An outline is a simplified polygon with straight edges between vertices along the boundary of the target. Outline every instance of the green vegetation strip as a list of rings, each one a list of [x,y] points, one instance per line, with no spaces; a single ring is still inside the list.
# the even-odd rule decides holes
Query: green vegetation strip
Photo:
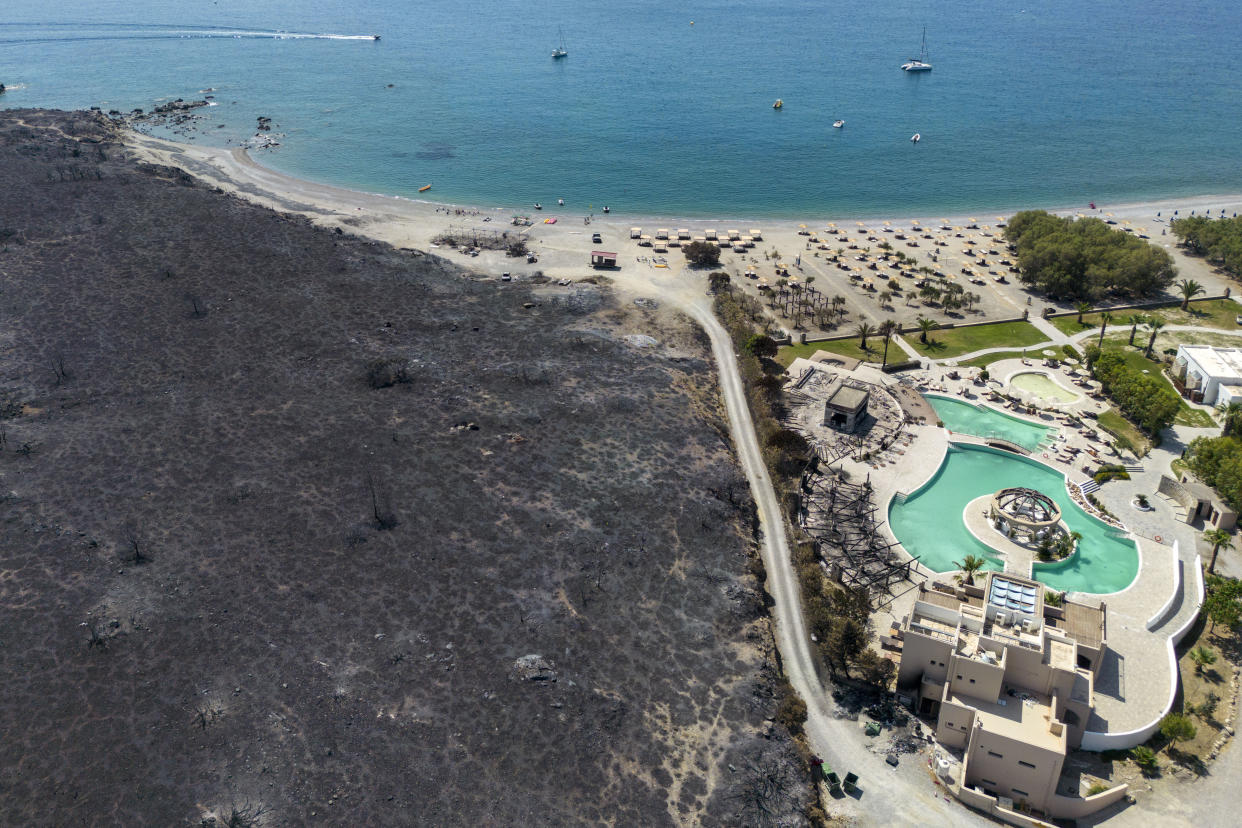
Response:
[[[998,352],[976,357],[968,360],[959,361],[959,367],[970,367],[985,368],[995,362],[1007,359],[1019,359],[1023,357],[1024,352],[1019,350]]]
[[[987,325],[982,325],[933,331],[927,334],[928,343],[922,343],[918,332],[904,334],[905,340],[920,353],[938,359],[943,359],[988,348],[1002,347],[1017,348],[1045,343],[1049,337],[1025,320]]]
[[[1208,299],[1189,302],[1189,310],[1183,311],[1177,301],[1155,308],[1109,311],[1112,317],[1107,332],[1123,331],[1127,337],[1132,326],[1131,317],[1136,316],[1159,319],[1169,325],[1194,325],[1199,327],[1232,330],[1240,329],[1235,319],[1242,313],[1242,305],[1230,299]],[[1081,325],[1076,315],[1056,317],[1049,320],[1053,325],[1066,334],[1073,335],[1100,325],[1101,311],[1083,314]],[[1135,343],[1145,342],[1148,335],[1141,324],[1135,336]]]
[[[883,337],[872,336],[868,338],[866,352],[859,347],[860,338],[854,337],[849,339],[826,341],[784,346],[779,349],[776,359],[782,366],[787,367],[798,357],[809,358],[817,351],[824,351],[864,361],[880,363],[883,353]],[[894,342],[889,343],[889,361],[902,361],[907,358],[904,351]]]
[[[1110,408],[1098,416],[1098,423],[1101,428],[1109,433],[1121,443],[1123,447],[1128,446],[1136,456],[1141,458],[1148,453],[1150,446],[1148,439],[1139,429],[1123,417],[1116,410]]]
[[[1146,376],[1158,378],[1175,394],[1177,393],[1163,372],[1163,366],[1160,362],[1147,358],[1142,349],[1126,347],[1110,348],[1108,339],[1106,339],[1105,353],[1120,355],[1126,366],[1137,372],[1147,371]],[[1216,425],[1211,415],[1202,410],[1192,407],[1178,394],[1179,404],[1174,421],[1175,424],[1193,427],[1212,427]],[[1140,340],[1136,337],[1136,344]]]

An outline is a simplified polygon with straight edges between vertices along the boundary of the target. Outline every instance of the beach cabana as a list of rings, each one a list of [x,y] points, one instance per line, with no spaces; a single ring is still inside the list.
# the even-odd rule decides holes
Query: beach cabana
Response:
[[[752,239],[756,241],[762,241],[762,231],[759,229],[752,228],[749,230],[749,234]]]
[[[714,241],[717,240],[717,229],[705,229],[705,239]]]
[[[740,238],[740,231],[735,229],[731,229],[727,231],[728,239],[731,240],[736,240]]]
[[[689,229],[683,228],[679,228],[677,231],[677,235],[678,239],[685,240],[689,240],[691,237],[691,233]]]
[[[631,227],[630,230],[630,235],[631,239],[639,239],[642,235],[640,227]]]
[[[667,240],[669,237],[669,229],[661,228],[656,230],[656,239],[661,240]]]

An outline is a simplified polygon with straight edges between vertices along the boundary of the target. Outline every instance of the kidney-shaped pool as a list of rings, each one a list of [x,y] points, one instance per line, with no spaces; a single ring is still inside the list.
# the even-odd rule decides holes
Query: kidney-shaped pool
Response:
[[[1102,594],[1123,591],[1134,579],[1138,570],[1138,553],[1134,542],[1121,531],[1106,524],[1083,511],[1068,494],[1062,474],[1029,458],[987,447],[950,443],[945,459],[933,477],[912,494],[894,497],[889,506],[889,524],[906,551],[934,572],[954,571],[965,555],[981,555],[988,559],[988,569],[1002,570],[1002,563],[993,550],[970,533],[963,521],[964,508],[971,500],[1007,487],[1020,486],[1035,489],[1052,498],[1061,509],[1062,519],[1069,529],[1083,534],[1076,552],[1064,561],[1048,564],[1034,563],[1031,576],[1055,589]]]

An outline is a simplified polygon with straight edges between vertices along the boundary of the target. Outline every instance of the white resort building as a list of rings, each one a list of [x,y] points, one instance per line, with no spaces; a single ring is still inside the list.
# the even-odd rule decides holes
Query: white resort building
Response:
[[[1227,348],[1199,345],[1180,345],[1171,370],[1175,384],[1183,395],[1193,402],[1214,406],[1221,404],[1227,405],[1236,400],[1242,403],[1242,348]]]

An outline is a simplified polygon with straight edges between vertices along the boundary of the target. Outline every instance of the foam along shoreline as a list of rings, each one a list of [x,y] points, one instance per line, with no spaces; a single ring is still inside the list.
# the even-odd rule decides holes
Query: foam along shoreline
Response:
[[[124,143],[144,161],[178,167],[226,191],[279,210],[298,213],[401,247],[430,248],[432,238],[452,223],[480,226],[486,217],[498,229],[507,228],[513,214],[530,214],[536,221],[530,229],[532,237],[555,249],[560,242],[580,242],[596,231],[613,230],[619,240],[628,240],[628,228],[637,225],[691,227],[696,235],[709,226],[723,230],[727,226],[764,228],[765,244],[791,251],[802,247],[796,219],[682,218],[616,212],[592,216],[589,228],[582,223],[583,214],[572,205],[535,212],[532,205],[484,207],[441,203],[347,189],[294,177],[258,163],[244,148],[220,148],[183,144],[129,130]],[[1242,211],[1242,195],[1209,195],[1117,205],[1097,205],[1095,212],[1085,207],[1049,210],[1062,215],[1090,215],[1119,222],[1139,220],[1153,223],[1148,235],[1158,242],[1155,222],[1167,222],[1177,210],[1183,216],[1208,210],[1214,215]],[[941,225],[995,224],[999,217],[1012,215],[1013,211],[980,210],[966,216],[946,214],[886,219],[896,229],[908,229],[915,224],[927,228]],[[809,227],[821,227],[834,222],[847,230],[861,224],[878,225],[884,218],[841,216],[802,220]],[[546,226],[537,219],[559,217],[559,223]],[[566,251],[580,254],[581,243]]]

